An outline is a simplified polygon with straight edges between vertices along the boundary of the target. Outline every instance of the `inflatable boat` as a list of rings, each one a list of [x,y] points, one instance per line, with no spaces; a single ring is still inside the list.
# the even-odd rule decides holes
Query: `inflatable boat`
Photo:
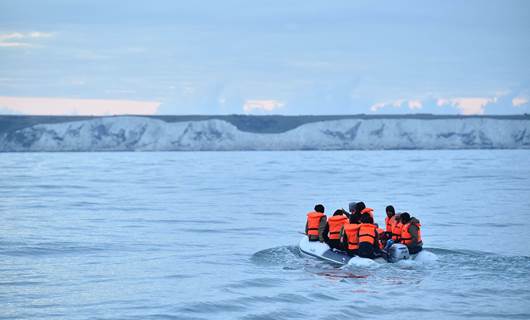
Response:
[[[300,251],[304,254],[319,258],[330,262],[344,265],[353,263],[358,264],[361,260],[366,260],[366,262],[370,262],[374,261],[379,262],[389,262],[394,263],[403,260],[414,259],[416,255],[410,255],[407,246],[402,244],[393,244],[387,250],[387,259],[381,258],[372,259],[357,257],[352,257],[342,251],[331,249],[326,243],[322,243],[318,241],[309,241],[305,235],[301,240],[299,244]]]

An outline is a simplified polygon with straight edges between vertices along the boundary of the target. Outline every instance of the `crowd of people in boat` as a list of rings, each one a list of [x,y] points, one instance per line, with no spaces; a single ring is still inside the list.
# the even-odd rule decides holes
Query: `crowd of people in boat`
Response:
[[[414,254],[422,251],[421,226],[420,221],[407,212],[397,213],[391,204],[386,207],[385,229],[381,228],[374,221],[374,210],[365,206],[364,202],[350,202],[349,207],[349,212],[343,209],[338,209],[328,218],[325,214],[325,209],[322,204],[318,204],[314,207],[314,211],[308,213],[305,231],[309,241],[316,241],[325,242],[332,249],[346,252],[349,256],[358,256],[368,258],[374,258],[385,255],[387,249],[394,243],[401,243],[407,246],[410,254]]]

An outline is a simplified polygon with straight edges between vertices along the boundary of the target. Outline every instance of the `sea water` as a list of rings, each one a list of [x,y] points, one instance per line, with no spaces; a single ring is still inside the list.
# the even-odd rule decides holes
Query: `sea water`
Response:
[[[419,319],[530,319],[530,152],[519,150],[456,150],[450,151],[221,152],[113,153],[0,153],[0,319],[333,319],[339,317],[362,319],[396,319],[412,317]],[[407,211],[420,220],[427,259],[391,264],[357,264],[341,267],[302,255],[297,248],[305,223],[306,214],[317,203],[324,204],[329,214],[353,200],[361,200],[374,209],[377,222],[383,225],[385,205],[393,204],[397,211]]]

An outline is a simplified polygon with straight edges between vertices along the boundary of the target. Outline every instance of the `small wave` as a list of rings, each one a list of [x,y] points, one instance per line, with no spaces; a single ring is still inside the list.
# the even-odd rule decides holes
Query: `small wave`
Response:
[[[317,275],[322,276],[324,276],[333,279],[361,279],[369,277],[366,275],[360,275],[352,273],[352,272],[341,269],[338,270],[326,271],[325,271],[317,273]]]
[[[308,318],[308,315],[297,310],[289,308],[261,313],[253,313],[245,316],[240,319],[247,320],[270,320],[293,319],[304,319]],[[254,310],[254,312],[261,312],[258,310]]]
[[[20,280],[22,281],[0,281],[0,287],[5,286],[34,286],[42,284],[44,282],[38,281],[26,281]]]
[[[119,219],[115,221],[120,222],[133,222],[145,224],[163,224],[167,225],[171,224],[186,225],[192,224],[204,225],[206,220],[190,219],[154,219],[136,218],[134,219]],[[216,220],[212,219],[207,221],[209,226],[213,224],[219,225],[224,224],[228,224],[228,222],[220,220]]]
[[[108,246],[89,246],[66,242],[50,242],[48,243],[36,243],[32,244],[20,243],[16,243],[7,246],[3,246],[0,250],[0,255],[13,256],[39,256],[54,255],[98,252],[108,250]]]
[[[303,262],[301,254],[297,246],[280,246],[259,251],[253,254],[251,258],[252,262],[258,265],[269,266],[280,266],[286,269],[299,269],[303,267]]]
[[[228,286],[228,287],[233,288],[237,288],[237,289],[241,288],[245,289],[250,287],[255,288],[266,288],[277,287],[281,286],[286,282],[285,279],[277,278],[253,278],[255,279],[250,279],[239,281],[235,283]]]
[[[236,303],[218,302],[220,303],[208,302],[199,302],[197,303],[189,304],[184,306],[179,310],[182,312],[197,314],[216,314],[220,312],[226,313],[227,312],[231,312],[244,311],[245,307]]]
[[[494,253],[484,251],[474,250],[453,250],[437,248],[427,248],[422,251],[422,253],[429,252],[435,255],[439,258],[452,259],[462,259],[466,260],[473,259],[479,259],[483,260],[503,262],[510,261],[520,263],[526,262],[530,263],[530,256],[518,255],[517,256],[501,255]]]
[[[474,256],[495,255],[494,253],[487,252],[483,251],[473,250],[455,250],[439,248],[424,248],[424,252],[426,250],[437,255],[443,256],[450,255],[459,255]]]

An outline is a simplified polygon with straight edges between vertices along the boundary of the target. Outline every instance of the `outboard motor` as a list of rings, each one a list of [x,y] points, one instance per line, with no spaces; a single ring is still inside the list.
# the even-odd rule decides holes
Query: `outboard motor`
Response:
[[[409,251],[406,245],[397,243],[393,243],[388,249],[388,261],[394,263],[392,262],[397,262],[401,260],[407,259],[411,258],[410,257]]]

